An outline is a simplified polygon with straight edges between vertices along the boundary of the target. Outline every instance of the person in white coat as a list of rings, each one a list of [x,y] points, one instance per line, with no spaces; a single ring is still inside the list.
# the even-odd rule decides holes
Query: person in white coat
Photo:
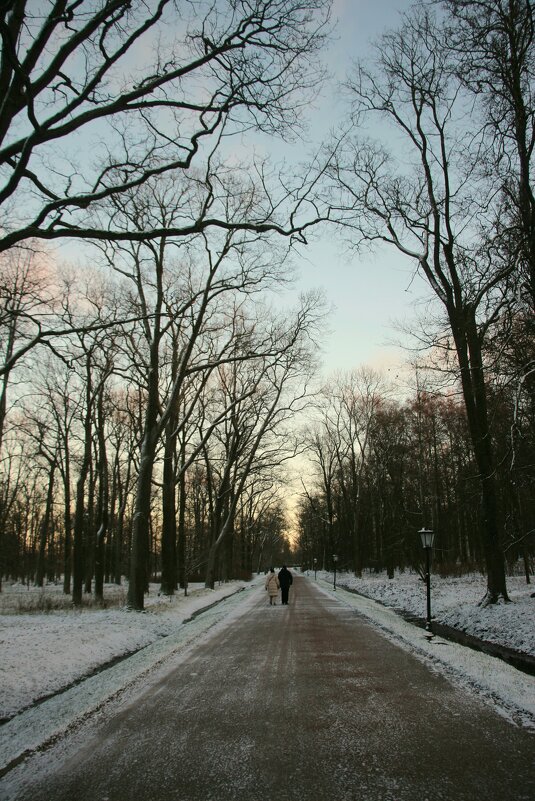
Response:
[[[274,567],[271,567],[269,572],[266,578],[265,587],[269,595],[270,605],[276,605],[276,600],[280,586],[279,580],[275,572]]]

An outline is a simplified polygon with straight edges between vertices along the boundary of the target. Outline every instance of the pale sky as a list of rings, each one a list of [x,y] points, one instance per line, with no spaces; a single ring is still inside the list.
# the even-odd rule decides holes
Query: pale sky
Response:
[[[366,366],[388,371],[393,378],[410,357],[406,350],[393,345],[402,338],[394,323],[409,323],[432,293],[423,279],[415,275],[415,264],[387,246],[360,257],[351,254],[342,240],[341,232],[333,229],[307,248],[303,259],[298,262],[300,273],[298,289],[323,288],[334,309],[330,322],[331,334],[324,344],[324,374]],[[397,28],[401,22],[400,16],[414,5],[414,0],[333,0],[333,21],[336,25],[332,42],[323,58],[332,77],[310,112],[308,143],[298,143],[288,148],[266,139],[266,150],[276,155],[279,151],[287,159],[302,160],[307,144],[310,153],[333,132],[340,130],[342,117],[347,110],[340,84],[346,77],[354,61],[371,58],[372,44],[384,31]]]
[[[300,274],[297,290],[323,288],[333,311],[330,321],[331,334],[324,344],[324,358],[325,372],[355,368],[363,365],[395,371],[405,361],[406,353],[390,344],[399,337],[393,326],[394,320],[407,320],[413,313],[415,304],[422,295],[423,283],[413,280],[414,266],[389,248],[358,258],[351,255],[344,246],[340,233],[333,228],[306,249],[304,256],[298,263]],[[311,153],[337,126],[337,119],[341,119],[343,109],[338,82],[344,79],[354,59],[365,58],[371,41],[387,28],[398,26],[399,13],[411,7],[411,0],[333,0],[333,20],[337,23],[332,43],[324,57],[332,78],[310,112],[309,142],[300,142],[288,147],[271,139],[260,137],[260,147],[275,158],[302,159],[307,148]],[[64,258],[79,258],[78,246],[67,243],[58,247]]]
[[[400,336],[394,328],[394,320],[410,320],[426,288],[421,279],[413,280],[414,265],[390,248],[360,257],[352,256],[344,246],[340,235],[334,230],[309,250],[307,259],[300,263],[300,285],[305,288],[320,287],[325,289],[329,300],[335,307],[331,322],[332,333],[325,345],[325,372],[368,365],[377,369],[395,369],[406,360],[406,353],[390,344]],[[342,81],[353,60],[366,57],[370,43],[386,29],[397,27],[400,13],[409,9],[412,4],[409,0],[334,0],[334,15],[338,20],[336,39],[331,46],[328,55],[328,67]],[[321,105],[311,120],[311,131],[325,128],[326,119],[331,127],[335,124],[336,114],[342,111],[341,104],[335,102],[340,93],[327,90],[329,94],[320,101]]]

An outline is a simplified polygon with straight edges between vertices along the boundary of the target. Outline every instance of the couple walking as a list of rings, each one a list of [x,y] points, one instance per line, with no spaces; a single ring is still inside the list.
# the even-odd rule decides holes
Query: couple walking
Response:
[[[265,588],[268,592],[269,596],[270,604],[275,606],[279,588],[281,589],[282,603],[283,605],[287,605],[290,585],[293,583],[293,576],[286,566],[284,565],[277,575],[273,566],[271,567],[266,579]]]

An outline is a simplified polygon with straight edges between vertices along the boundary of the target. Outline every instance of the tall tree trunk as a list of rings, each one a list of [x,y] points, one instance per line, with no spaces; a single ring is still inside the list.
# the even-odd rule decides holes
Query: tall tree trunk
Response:
[[[233,459],[228,459],[223,475],[217,496],[211,525],[212,531],[211,543],[208,556],[205,583],[206,588],[214,589],[216,570],[222,545],[226,540],[229,533],[232,529],[233,517],[233,513],[229,499],[230,493],[230,470]]]
[[[178,527],[177,556],[179,583],[187,595],[187,575],[188,571],[186,553],[187,555],[186,542],[186,475],[184,470],[182,469],[185,461],[185,442],[181,443],[180,471],[178,487],[179,495],[178,518]]]
[[[4,437],[5,422],[7,413],[7,393],[10,377],[11,370],[7,369],[1,380],[0,387],[0,452],[1,454]],[[17,335],[18,308],[11,307],[7,312],[13,314],[10,321],[6,340],[6,344],[4,356],[5,365],[13,355],[15,344],[16,335]]]
[[[92,387],[90,358],[88,354],[86,368],[86,404],[84,422],[84,447],[81,465],[76,487],[75,509],[73,539],[73,583],[72,598],[74,606],[81,606],[82,602],[84,575],[84,550],[85,514],[86,510],[85,501],[85,489],[91,461],[92,415]]]
[[[494,454],[488,417],[487,396],[480,342],[475,317],[475,310],[465,309],[459,313],[449,314],[455,340],[461,375],[463,395],[467,412],[468,427],[475,458],[479,473],[482,501],[482,535],[487,575],[487,593],[483,603],[494,603],[501,597],[508,601],[506,584],[504,556],[500,540],[501,526],[501,513],[497,488]]]
[[[221,579],[224,583],[235,577],[234,568],[234,537],[235,533],[234,526],[234,522],[233,520],[228,536],[226,537],[222,572]]]
[[[118,479],[116,467],[118,455],[116,452],[115,459],[115,463],[111,472],[111,485],[109,505],[109,512],[108,535],[105,548],[104,577],[105,583],[110,583],[114,568],[115,541],[117,517],[116,511],[117,505],[117,487]]]
[[[174,594],[177,583],[177,532],[176,509],[176,450],[177,438],[176,429],[177,415],[172,413],[166,425],[166,433],[164,449],[163,479],[162,486],[162,530],[161,551],[162,565],[160,590],[162,594],[170,596]]]
[[[212,544],[208,555],[205,585],[207,588],[214,589],[215,584],[220,553],[223,545],[226,545],[228,539],[232,534],[233,528],[230,514],[227,518],[219,535]]]
[[[127,470],[124,483],[121,483],[120,475],[118,475],[118,494],[119,508],[115,538],[113,562],[114,562],[114,583],[120,586],[121,582],[123,560],[124,522],[129,495],[128,491],[130,480],[132,461],[130,458],[127,464]]]
[[[95,550],[95,584],[94,589],[95,599],[102,604],[104,599],[103,590],[104,585],[105,551],[105,544],[108,527],[108,507],[109,499],[108,466],[104,425],[105,421],[104,408],[104,389],[102,384],[98,395],[97,414],[98,462],[97,471],[99,488],[97,510],[98,529],[96,533]]]
[[[74,606],[80,606],[82,602],[84,574],[84,538],[85,494],[85,483],[88,467],[84,457],[76,486],[76,494],[74,524],[73,537],[73,565],[72,598]]]
[[[86,510],[84,532],[84,589],[85,593],[90,594],[92,590],[92,586],[95,564],[95,549],[96,545],[95,526],[95,506],[96,484],[96,474],[94,468],[93,457],[90,461],[88,475],[88,490],[86,504]]]
[[[64,456],[65,463],[63,483],[64,487],[64,568],[63,590],[64,594],[70,594],[71,589],[72,553],[72,527],[71,514],[70,457],[67,447]]]
[[[156,425],[146,426],[141,449],[139,472],[137,481],[132,528],[128,596],[128,607],[140,611],[144,609],[144,596],[148,581],[148,572],[150,513],[152,478],[157,439]]]
[[[56,465],[56,461],[51,461],[49,468],[49,475],[47,495],[45,510],[40,531],[35,580],[35,586],[43,587],[46,568],[46,559],[47,539],[50,526],[50,522],[52,514]]]

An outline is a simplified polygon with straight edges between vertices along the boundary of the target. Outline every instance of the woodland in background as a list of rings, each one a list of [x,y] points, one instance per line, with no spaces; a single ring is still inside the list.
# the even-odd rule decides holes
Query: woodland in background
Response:
[[[533,8],[530,0],[448,0],[418,4],[376,43],[375,57],[355,65],[346,82],[351,110],[332,142],[304,165],[276,164],[256,155],[253,136],[299,138],[303,114],[323,83],[320,52],[330,34],[329,3],[322,0],[241,0],[84,3],[49,0],[37,14],[22,0],[12,0],[0,11],[0,210],[0,347],[0,575],[27,581],[61,580],[77,606],[89,589],[102,601],[104,581],[128,578],[128,605],[141,611],[149,579],[157,576],[167,595],[201,575],[207,586],[289,558],[286,512],[290,460],[308,453],[316,476],[304,475],[298,522],[303,564],[328,566],[334,552],[343,568],[392,570],[420,561],[419,527],[436,530],[435,565],[445,572],[481,568],[488,576],[487,603],[507,598],[505,563],[522,559],[529,576],[534,547],[535,205],[531,174],[535,135]],[[283,311],[277,299],[292,281],[292,254],[318,226],[358,251],[386,243],[424,280],[433,299],[412,332],[419,338],[420,355],[415,392],[395,396],[372,371],[335,377],[322,397],[311,391],[325,312],[321,296],[311,293]]]
[[[328,170],[332,181],[332,196],[348,245],[359,252],[379,244],[389,246],[424,281],[434,300],[420,321],[414,320],[414,333],[425,364],[444,376],[443,386],[458,389],[463,401],[474,473],[479,484],[479,529],[487,583],[486,604],[508,599],[504,555],[509,539],[512,492],[501,484],[520,477],[503,471],[504,451],[494,415],[501,415],[496,396],[514,411],[508,415],[513,465],[524,434],[519,418],[527,409],[532,418],[533,408],[535,289],[535,197],[530,173],[535,143],[535,25],[531,0],[447,0],[417,3],[401,16],[400,25],[378,37],[371,57],[356,62],[345,85],[351,101],[346,132]],[[533,480],[529,461],[520,480]],[[424,498],[420,498],[420,515],[429,517]],[[529,523],[515,537],[526,537],[533,526]]]
[[[314,466],[313,478],[305,488],[298,510],[300,559],[304,568],[333,569],[333,553],[338,557],[337,569],[354,571],[359,576],[363,570],[384,571],[392,578],[396,569],[423,568],[424,556],[418,532],[422,527],[434,529],[433,570],[449,576],[474,571],[486,572],[482,534],[479,477],[470,442],[465,409],[459,393],[429,392],[417,386],[423,380],[418,370],[415,395],[403,402],[393,399],[382,376],[366,369],[338,376],[323,393],[323,400],[316,412],[316,423],[307,430],[308,450]],[[535,412],[533,391],[526,391],[519,399],[515,387],[502,382],[499,375],[491,395],[492,437],[499,457],[497,482],[500,489],[500,503],[505,519],[503,548],[508,569],[523,567],[528,582],[533,574],[535,550],[535,469],[532,456],[535,451]]]
[[[207,260],[187,266],[179,260],[161,266],[168,287],[160,299],[167,310],[154,312],[146,323],[96,325],[121,313],[123,318],[143,316],[158,294],[147,256],[142,285],[136,280],[140,259],[134,259],[133,290],[94,271],[86,288],[69,273],[48,312],[78,322],[79,334],[63,335],[56,349],[18,366],[5,419],[1,505],[3,572],[10,579],[36,582],[63,580],[65,593],[73,592],[77,569],[80,589],[102,598],[104,581],[120,583],[130,569],[131,537],[148,401],[146,387],[157,364],[159,405],[165,402],[178,373],[177,362],[189,352],[169,421],[156,445],[148,507],[150,534],[143,562],[147,565],[146,581],[160,579],[162,592],[170,594],[190,580],[214,581],[245,577],[275,561],[288,559],[283,491],[284,463],[295,454],[299,443],[289,424],[307,402],[306,385],[314,368],[315,335],[324,311],[319,297],[303,298],[297,310],[277,314],[247,291],[272,280],[276,262],[272,248],[267,272],[265,259],[257,256],[247,265],[233,254],[214,280]],[[3,289],[20,308],[30,309],[41,291],[35,253],[27,263],[18,262],[2,274]],[[156,361],[153,332],[162,321]],[[24,326],[19,320],[17,334],[24,338]],[[127,274],[125,260],[122,264],[122,278]],[[194,250],[190,241],[188,251],[191,260]]]

